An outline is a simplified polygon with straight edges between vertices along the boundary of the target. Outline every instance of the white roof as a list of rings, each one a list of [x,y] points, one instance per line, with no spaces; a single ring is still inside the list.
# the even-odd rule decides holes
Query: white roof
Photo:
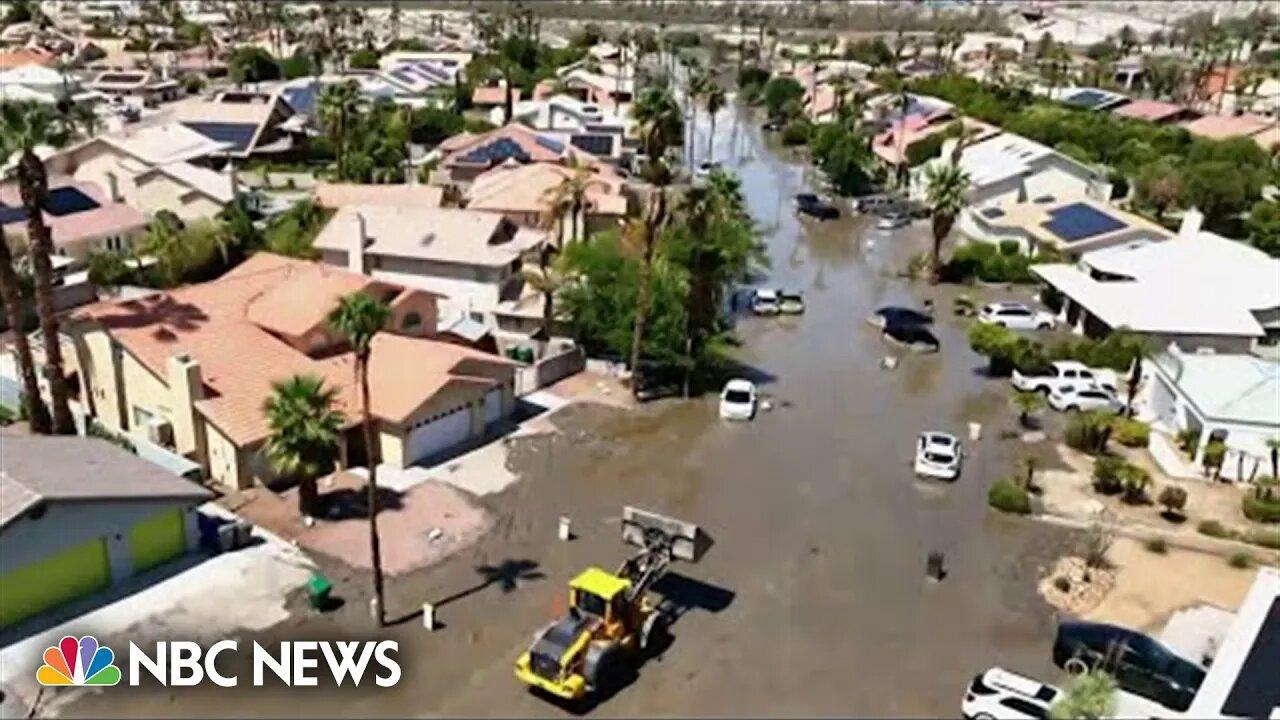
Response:
[[[101,139],[152,165],[165,164],[220,154],[226,146],[178,122],[168,122],[160,124],[129,128],[122,132],[101,136]]]
[[[1033,265],[1032,272],[1083,306],[1113,328],[1126,327],[1139,332],[1224,335],[1259,337],[1265,332],[1252,312],[1280,307],[1280,259],[1271,258],[1253,247],[1204,231],[1188,238],[1175,238],[1159,243],[1142,243],[1113,247],[1084,254],[1081,265],[1128,277],[1133,281],[1098,282],[1078,266],[1062,264]]]
[[[1252,355],[1236,354],[1204,354],[1181,352],[1174,347],[1155,356],[1154,364],[1174,382],[1181,393],[1209,419],[1271,426],[1280,431],[1280,362],[1266,360]]]
[[[51,85],[60,85],[64,80],[63,75],[54,69],[33,63],[0,72],[0,85],[34,85],[38,86]],[[74,87],[78,84],[73,78],[68,76],[66,80],[69,87]]]
[[[368,254],[426,259],[459,264],[498,266],[513,262],[524,252],[541,244],[547,238],[544,232],[516,227],[499,214],[440,207],[409,207],[365,204],[343,206],[315,239],[314,246],[321,249],[349,251],[360,232],[360,217],[363,217],[369,242],[364,251]]]
[[[992,138],[963,148],[959,164],[968,175],[972,186],[985,186],[1028,173],[1033,163],[1050,156],[1062,154],[1045,145],[1012,133],[1002,133]]]
[[[1266,625],[1268,633],[1278,633],[1275,622],[1267,622],[1277,614],[1277,605],[1280,601],[1280,570],[1269,567],[1261,567],[1233,622],[1188,710],[1184,717],[1224,717],[1228,699],[1231,696],[1247,660],[1253,665],[1268,662],[1267,657],[1253,657],[1264,652],[1268,639],[1261,636]],[[1240,715],[1277,717],[1277,708],[1252,707]],[[1252,673],[1266,672],[1265,664],[1249,668]],[[1255,693],[1259,688],[1255,685],[1252,689]],[[1274,634],[1269,640],[1275,642]]]

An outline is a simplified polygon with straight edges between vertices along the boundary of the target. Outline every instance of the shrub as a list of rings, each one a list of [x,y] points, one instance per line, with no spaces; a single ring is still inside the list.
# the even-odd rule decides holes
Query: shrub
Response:
[[[1241,551],[1233,554],[1228,558],[1228,563],[1231,567],[1239,569],[1247,569],[1253,566],[1253,557],[1249,553]]]
[[[1193,456],[1199,442],[1200,430],[1187,428],[1178,432],[1176,438],[1177,444],[1181,450],[1191,456]]]
[[[1157,538],[1148,539],[1144,545],[1147,550],[1156,554],[1166,554],[1168,550],[1168,545],[1166,539],[1157,537]]]
[[[0,405],[0,426],[6,426],[11,424],[18,419],[18,413],[4,405]]]
[[[1156,501],[1165,508],[1167,514],[1172,515],[1182,515],[1185,508],[1188,497],[1187,491],[1183,488],[1175,485],[1165,485],[1161,490]]]
[[[1218,521],[1214,520],[1207,520],[1200,523],[1197,527],[1198,532],[1207,536],[1216,538],[1229,539],[1234,537],[1234,532]]]
[[[182,80],[182,86],[185,92],[189,94],[196,94],[205,87],[205,80],[203,76],[196,74],[191,74],[186,76]]]
[[[950,283],[964,283],[975,279],[991,283],[1028,283],[1035,280],[1029,269],[1033,261],[1031,257],[1020,252],[1017,242],[1004,241],[999,246],[984,242],[972,242],[958,248],[941,270],[941,280]]]
[[[1149,446],[1150,428],[1148,424],[1132,418],[1117,416],[1112,422],[1112,437],[1123,446],[1135,448],[1143,448]]]
[[[1107,442],[1110,435],[1111,417],[1108,413],[1101,411],[1091,411],[1078,414],[1071,418],[1064,433],[1064,440],[1069,447],[1091,454],[1098,455],[1105,451]]]
[[[988,504],[993,508],[1002,512],[1025,515],[1030,513],[1030,495],[1020,484],[1010,478],[1001,478],[992,485],[988,494]]]
[[[368,49],[359,49],[348,55],[348,65],[353,69],[377,69],[379,64],[379,56],[376,51]]]
[[[806,144],[809,140],[812,128],[812,126],[807,120],[801,119],[797,119],[788,123],[784,128],[781,134],[781,142],[787,146],[794,146]]]
[[[1275,498],[1270,495],[1262,495],[1251,492],[1245,494],[1241,502],[1243,515],[1251,521],[1270,524],[1275,523],[1280,523],[1280,498]]]
[[[1066,593],[1070,591],[1071,587],[1071,580],[1065,576],[1056,576],[1053,581],[1053,586],[1061,592]]]
[[[1220,440],[1212,439],[1206,445],[1202,461],[1203,466],[1206,472],[1214,474],[1216,476],[1222,465],[1226,451],[1226,444]]]
[[[1274,550],[1280,550],[1280,528],[1256,528],[1248,531],[1244,538],[1246,542],[1266,548]]]
[[[1123,472],[1127,464],[1123,459],[1113,456],[1102,456],[1095,461],[1093,476],[1093,486],[1096,492],[1111,495],[1120,492],[1123,488]]]
[[[1151,483],[1151,478],[1148,472],[1134,465],[1126,463],[1121,469],[1120,479],[1123,486],[1125,503],[1138,504],[1146,501],[1146,491]]]

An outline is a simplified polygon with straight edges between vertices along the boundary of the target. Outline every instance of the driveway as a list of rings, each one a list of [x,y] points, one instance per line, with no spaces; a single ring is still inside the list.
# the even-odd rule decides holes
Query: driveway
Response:
[[[802,224],[791,215],[791,196],[806,187],[806,169],[769,149],[758,135],[758,119],[737,123],[727,111],[717,123],[716,158],[741,174],[749,206],[767,236],[772,265],[768,283],[805,291],[808,312],[799,318],[744,318],[739,325],[742,370],[774,398],[773,408],[750,423],[727,425],[716,420],[715,400],[661,401],[632,410],[578,403],[549,417],[559,432],[513,438],[505,465],[519,480],[479,499],[495,517],[495,530],[473,547],[429,571],[404,575],[389,584],[388,609],[407,620],[384,632],[399,641],[404,678],[396,688],[229,691],[202,687],[182,692],[180,710],[187,716],[226,714],[231,696],[246,715],[361,715],[540,716],[564,712],[528,692],[512,675],[512,664],[536,630],[565,608],[566,581],[590,563],[612,570],[627,556],[616,524],[625,504],[642,506],[698,523],[716,542],[699,565],[681,566],[663,589],[685,611],[673,627],[674,643],[632,683],[592,711],[598,715],[857,715],[956,716],[965,683],[993,664],[1056,682],[1049,656],[1055,618],[1036,592],[1036,579],[1072,539],[1061,529],[988,513],[984,500],[990,480],[1010,471],[1021,443],[1001,440],[996,429],[1012,424],[1005,388],[976,372],[983,361],[966,347],[963,323],[943,314],[934,330],[944,349],[935,356],[906,356],[893,371],[879,365],[892,351],[862,319],[878,305],[919,303],[927,294],[944,314],[955,290],[908,284],[895,275],[907,256],[927,246],[926,223],[871,237],[864,219]],[[915,481],[909,469],[914,437],[925,428],[966,436],[971,420],[985,424],[981,442],[969,443],[965,473],[953,484]],[[334,614],[257,633],[266,640],[370,634],[367,577],[356,574],[336,589],[348,602]],[[71,709],[79,715],[172,715],[169,695],[137,692],[125,704],[96,697]],[[423,600],[444,601],[438,609],[444,630],[426,633],[412,614]],[[924,578],[926,556],[932,549],[945,552],[948,576],[937,584]],[[567,543],[556,540],[557,521],[571,516],[576,538]],[[694,143],[704,155],[707,135],[699,131]]]

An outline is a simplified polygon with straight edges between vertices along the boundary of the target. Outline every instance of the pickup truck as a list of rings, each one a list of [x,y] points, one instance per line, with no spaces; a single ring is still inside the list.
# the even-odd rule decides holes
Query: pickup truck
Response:
[[[1102,368],[1091,368],[1077,361],[1054,361],[1045,373],[1036,375],[1024,375],[1015,369],[1011,378],[1012,385],[1017,389],[1023,391],[1034,391],[1048,394],[1054,390],[1067,385],[1095,384],[1114,393],[1118,393],[1117,377],[1113,370]]]

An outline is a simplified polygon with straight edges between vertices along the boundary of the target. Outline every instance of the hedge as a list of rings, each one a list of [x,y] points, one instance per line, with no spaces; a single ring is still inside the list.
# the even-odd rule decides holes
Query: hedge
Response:
[[[1030,494],[1020,485],[1009,478],[1003,478],[996,481],[991,487],[988,494],[988,504],[993,508],[1002,512],[1025,515],[1030,513]]]

